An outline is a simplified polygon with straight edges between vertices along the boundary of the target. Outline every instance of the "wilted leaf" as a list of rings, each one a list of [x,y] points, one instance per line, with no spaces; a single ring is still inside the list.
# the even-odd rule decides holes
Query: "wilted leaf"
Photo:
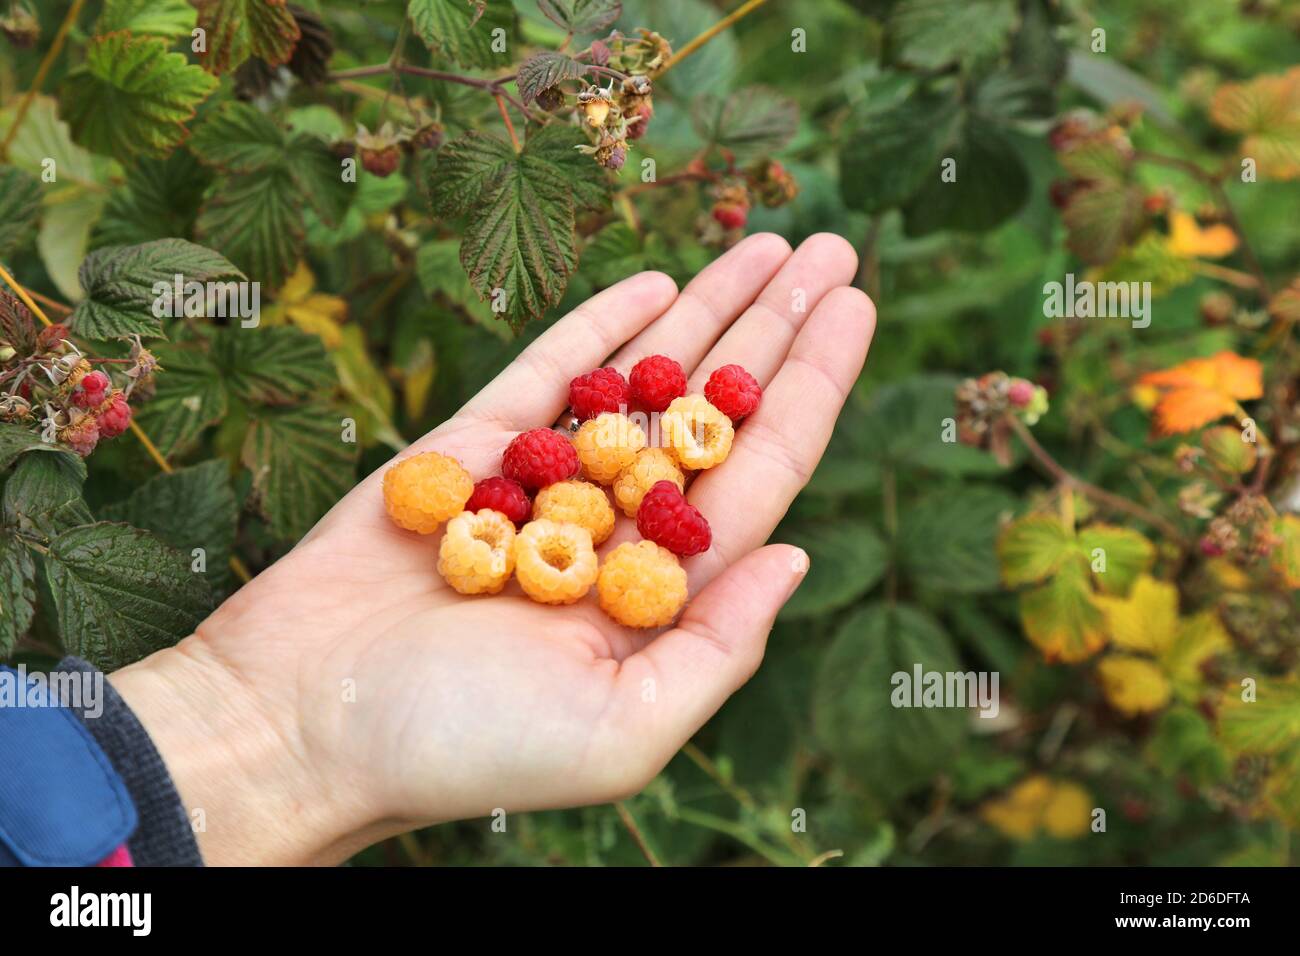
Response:
[[[1158,654],[1166,650],[1172,643],[1178,626],[1178,591],[1175,585],[1160,581],[1143,574],[1135,582],[1127,598],[1100,596],[1095,601],[1104,611],[1108,633],[1113,644],[1123,649]]]
[[[1293,68],[1282,74],[1258,76],[1248,82],[1227,84],[1217,91],[1210,104],[1210,117],[1222,128],[1245,135],[1240,150],[1242,155],[1256,160],[1260,177],[1283,180],[1300,177],[1300,68]]]
[[[1086,563],[1079,557],[1065,562],[1048,582],[1022,594],[1020,600],[1021,622],[1027,636],[1043,653],[1046,660],[1073,663],[1084,660],[1104,646],[1106,639],[1102,612],[1096,605],[1088,580]]]
[[[1159,667],[1149,660],[1134,656],[1113,654],[1105,657],[1098,663],[1097,672],[1106,700],[1120,713],[1129,717],[1162,709],[1169,702],[1171,691],[1169,683]]]
[[[1172,643],[1160,656],[1160,665],[1173,684],[1176,692],[1185,697],[1193,697],[1204,682],[1201,668],[1209,660],[1232,649],[1232,643],[1215,610],[1206,610],[1182,620]]]
[[[1174,210],[1169,213],[1170,227],[1169,247],[1175,255],[1186,258],[1221,258],[1234,252],[1238,245],[1238,237],[1230,227],[1221,223],[1203,227],[1199,225],[1191,214],[1180,210]]]
[[[1223,351],[1208,359],[1191,359],[1169,369],[1143,375],[1138,381],[1139,385],[1153,386],[1162,391],[1154,410],[1155,427],[1159,434],[1169,435],[1191,431],[1224,416],[1237,413],[1239,402],[1262,397],[1262,365],[1257,360],[1243,358],[1231,352]]]
[[[980,809],[980,817],[1005,836],[1018,841],[1027,841],[1043,833],[1059,839],[1070,839],[1086,834],[1089,829],[1093,800],[1080,785],[1035,774],[1023,779],[1004,795],[986,802]]]
[[[207,49],[202,55],[205,68],[216,75],[234,71],[252,55],[272,66],[284,65],[291,58],[301,34],[299,26],[283,0],[190,0],[198,11],[198,26],[206,31]]]

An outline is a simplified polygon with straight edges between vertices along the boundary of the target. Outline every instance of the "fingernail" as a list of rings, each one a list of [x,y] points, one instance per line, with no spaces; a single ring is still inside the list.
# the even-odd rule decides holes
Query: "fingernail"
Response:
[[[810,568],[810,558],[806,551],[797,547],[792,550],[790,557],[790,568],[792,575],[789,584],[788,594],[792,594],[802,582]]]

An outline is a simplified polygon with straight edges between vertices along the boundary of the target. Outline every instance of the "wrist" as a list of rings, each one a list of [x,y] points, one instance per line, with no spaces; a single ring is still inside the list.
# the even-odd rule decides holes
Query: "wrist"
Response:
[[[306,748],[292,700],[268,700],[196,636],[111,675],[109,679],[148,732],[169,770],[194,829],[201,853],[207,865],[305,865],[338,863],[375,840],[380,829],[346,774],[339,775]]]

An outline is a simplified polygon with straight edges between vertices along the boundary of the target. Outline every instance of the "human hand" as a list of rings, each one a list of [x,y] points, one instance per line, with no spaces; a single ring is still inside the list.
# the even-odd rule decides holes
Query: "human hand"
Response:
[[[533,604],[513,584],[499,596],[466,598],[449,588],[435,570],[439,535],[421,536],[398,529],[384,513],[380,468],[351,491],[289,554],[235,593],[184,642],[114,674],[111,679],[153,736],[188,808],[204,810],[200,846],[209,864],[337,862],[384,836],[451,819],[612,801],[640,790],[759,665],[775,614],[801,581],[807,556],[788,545],[763,545],[820,460],[843,402],[861,369],[874,328],[874,305],[850,284],[858,261],[847,241],[831,235],[814,235],[793,252],[779,236],[752,235],[701,272],[679,295],[667,276],[643,272],[599,293],[548,330],[450,420],[412,445],[404,455],[433,450],[458,458],[476,479],[498,473],[502,450],[521,430],[550,425],[565,411],[569,379],[607,363],[626,373],[641,356],[663,352],[682,362],[694,394],[717,366],[737,362],[765,388],[761,408],[739,427],[729,459],[697,477],[687,494],[712,525],[712,548],[684,561],[692,597],[676,627],[663,632],[630,631],[603,615],[591,597],[566,608]],[[600,552],[637,537],[633,523],[619,515],[619,526]],[[806,311],[793,311],[801,289]]]

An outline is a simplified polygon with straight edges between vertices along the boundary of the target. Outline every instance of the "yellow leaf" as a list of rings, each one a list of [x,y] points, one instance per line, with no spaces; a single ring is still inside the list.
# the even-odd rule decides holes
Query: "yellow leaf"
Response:
[[[1093,807],[1093,801],[1087,791],[1077,784],[1059,781],[1055,786],[1043,812],[1043,826],[1048,835],[1060,839],[1072,839],[1088,833]]]
[[[1098,596],[1095,601],[1104,611],[1107,631],[1112,642],[1123,649],[1157,654],[1169,647],[1173,640],[1178,626],[1178,592],[1176,586],[1155,579],[1146,574],[1139,576],[1126,598]]]
[[[1231,649],[1232,643],[1216,612],[1211,610],[1201,612],[1182,621],[1173,642],[1160,657],[1161,667],[1174,685],[1184,696],[1192,696],[1203,682],[1201,671],[1202,665],[1211,658]]]
[[[1098,663],[1097,671],[1105,697],[1116,710],[1128,717],[1161,709],[1169,702],[1171,691],[1169,683],[1158,666],[1146,658],[1124,655],[1109,655]]]
[[[1177,209],[1170,213],[1170,226],[1169,249],[1174,255],[1184,258],[1221,258],[1232,253],[1238,246],[1238,237],[1231,228],[1223,224],[1215,224],[1202,228],[1191,214]]]
[[[1292,179],[1300,177],[1300,66],[1281,74],[1260,76],[1246,82],[1226,84],[1215,93],[1210,105],[1210,114],[1215,123],[1228,130],[1245,134],[1241,144],[1241,155],[1257,160],[1259,176],[1271,179]]]
[[[1021,622],[1027,636],[1043,653],[1046,660],[1072,663],[1084,660],[1099,650],[1106,642],[1103,615],[1095,602],[1088,576],[1088,565],[1078,557],[1063,564],[1054,577],[1045,584],[1023,593],[1020,599]]]
[[[1029,840],[1043,832],[1058,839],[1072,839],[1088,832],[1093,800],[1085,789],[1074,783],[1054,780],[1035,774],[1023,779],[1003,795],[986,802],[979,811],[981,818],[1005,836],[1020,842]]]
[[[1300,518],[1293,514],[1284,514],[1274,524],[1273,531],[1280,538],[1280,542],[1270,554],[1270,564],[1274,571],[1280,576],[1286,587],[1293,589],[1300,588]]]
[[[342,341],[341,327],[347,317],[347,303],[343,298],[314,291],[316,278],[304,261],[300,261],[296,269],[281,289],[275,304],[262,312],[264,324],[277,325],[289,321],[308,334],[316,335],[329,351],[338,348]]]
[[[1259,398],[1262,394],[1262,367],[1257,360],[1243,358],[1225,350],[1208,359],[1191,359],[1171,368],[1142,376],[1138,381],[1138,386],[1153,386],[1162,391],[1154,410],[1156,433],[1168,435],[1188,432],[1237,411],[1239,401]]]

